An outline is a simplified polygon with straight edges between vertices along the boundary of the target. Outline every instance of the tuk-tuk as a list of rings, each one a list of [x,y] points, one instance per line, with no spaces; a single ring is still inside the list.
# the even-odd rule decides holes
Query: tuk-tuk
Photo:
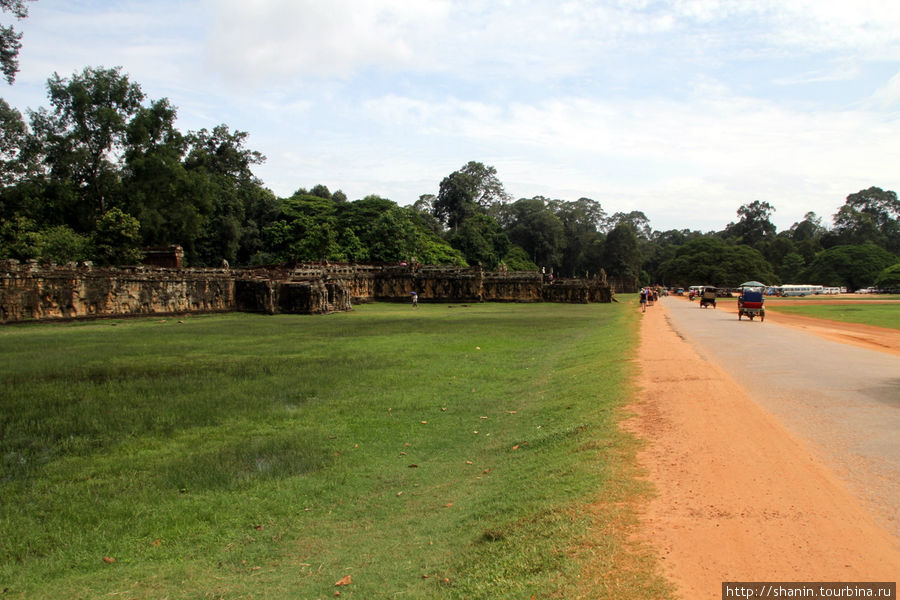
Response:
[[[703,290],[700,296],[700,307],[705,308],[711,305],[714,308],[716,308],[716,297],[717,295],[715,287],[707,286]]]
[[[759,287],[748,287],[742,286],[740,295],[738,299],[738,319],[741,320],[743,316],[747,316],[752,322],[753,318],[759,315],[760,321],[764,321],[765,316],[763,288]]]

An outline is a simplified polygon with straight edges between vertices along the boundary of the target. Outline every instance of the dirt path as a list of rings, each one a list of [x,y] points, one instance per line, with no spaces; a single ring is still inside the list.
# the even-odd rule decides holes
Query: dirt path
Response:
[[[659,495],[643,511],[646,540],[657,549],[666,575],[677,585],[681,599],[692,600],[720,598],[722,581],[895,581],[900,573],[900,543],[877,523],[845,485],[810,454],[802,440],[793,437],[779,422],[750,399],[746,392],[718,367],[704,360],[667,324],[665,303],[659,303],[644,314],[641,335],[642,399],[632,407],[636,415],[623,425],[649,442],[639,457]]]

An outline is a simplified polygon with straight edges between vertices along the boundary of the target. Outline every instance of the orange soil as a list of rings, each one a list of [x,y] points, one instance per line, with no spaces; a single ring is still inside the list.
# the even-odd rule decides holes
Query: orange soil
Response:
[[[666,576],[677,586],[679,597],[687,600],[720,599],[722,581],[895,581],[900,567],[900,543],[879,526],[854,495],[804,448],[803,444],[749,398],[746,392],[717,367],[703,360],[671,329],[665,319],[665,307],[659,303],[642,316],[640,364],[643,393],[632,409],[636,415],[622,425],[648,443],[638,457],[659,494],[642,509],[643,537],[658,553]]]

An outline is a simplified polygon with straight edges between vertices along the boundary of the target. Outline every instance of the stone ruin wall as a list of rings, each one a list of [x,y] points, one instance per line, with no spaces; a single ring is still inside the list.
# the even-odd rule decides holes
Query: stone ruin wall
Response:
[[[226,311],[232,310],[234,291],[234,278],[224,270],[204,269],[179,271],[141,267],[109,269],[85,266],[47,267],[34,264],[18,264],[14,261],[0,261],[0,322],[116,316]]]
[[[352,304],[373,301],[410,302],[410,291],[416,290],[421,302],[473,302],[490,301],[523,302],[610,302],[613,294],[605,278],[546,281],[536,272],[484,272],[480,268],[418,267],[375,265],[316,264],[240,269],[184,269],[151,267],[99,268],[87,265],[43,266],[33,262],[0,261],[0,323],[42,320],[238,311],[265,313],[318,314],[351,310]]]

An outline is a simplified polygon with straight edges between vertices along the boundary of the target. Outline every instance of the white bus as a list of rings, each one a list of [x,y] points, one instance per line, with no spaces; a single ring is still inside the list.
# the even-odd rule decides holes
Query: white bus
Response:
[[[819,295],[824,293],[824,287],[820,285],[798,284],[787,284],[780,286],[779,289],[781,296],[796,296]]]

